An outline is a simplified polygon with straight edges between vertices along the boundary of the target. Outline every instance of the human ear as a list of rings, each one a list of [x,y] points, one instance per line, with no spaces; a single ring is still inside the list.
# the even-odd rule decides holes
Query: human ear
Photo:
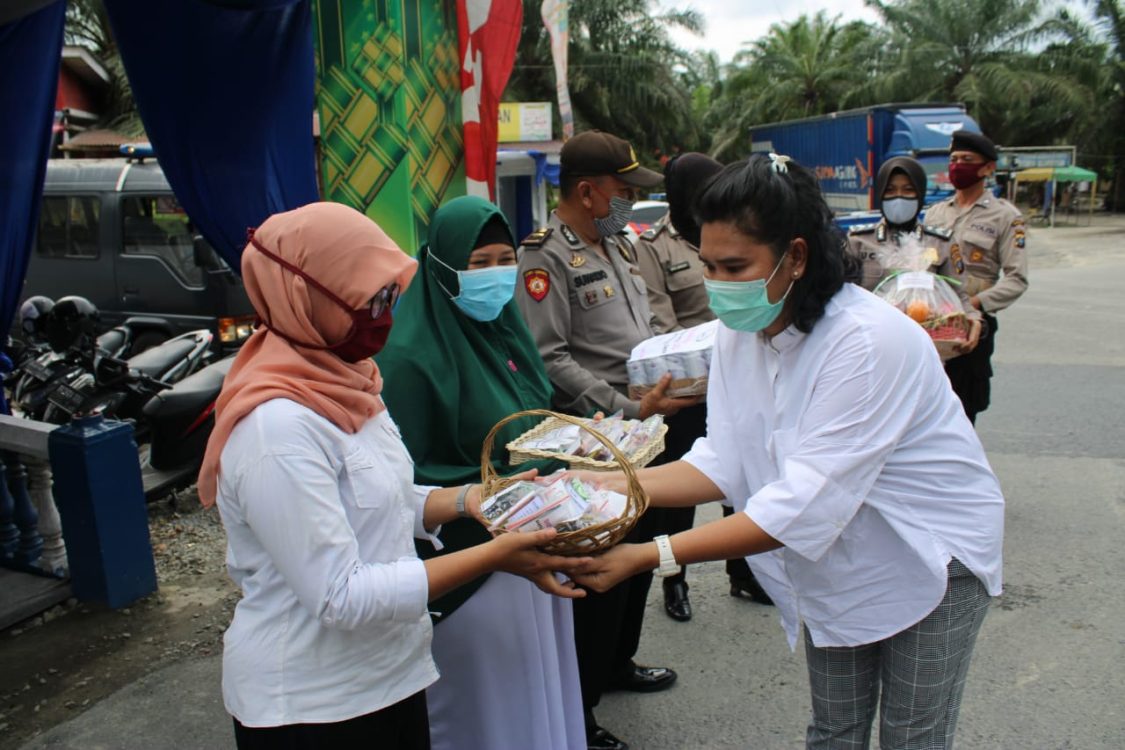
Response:
[[[792,241],[787,257],[789,258],[789,271],[791,279],[795,281],[804,275],[808,258],[808,245],[804,238],[798,237]]]

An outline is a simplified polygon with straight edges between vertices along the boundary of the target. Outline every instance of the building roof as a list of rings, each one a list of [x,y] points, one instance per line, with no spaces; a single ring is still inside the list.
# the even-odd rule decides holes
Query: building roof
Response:
[[[102,129],[84,131],[70,138],[67,143],[61,145],[60,149],[65,151],[90,150],[101,150],[106,149],[111,150],[116,154],[122,145],[138,143],[148,143],[144,137],[128,136],[112,130]]]
[[[85,82],[96,87],[101,88],[110,83],[110,76],[106,69],[89,50],[81,46],[69,45],[62,48],[61,63]]]

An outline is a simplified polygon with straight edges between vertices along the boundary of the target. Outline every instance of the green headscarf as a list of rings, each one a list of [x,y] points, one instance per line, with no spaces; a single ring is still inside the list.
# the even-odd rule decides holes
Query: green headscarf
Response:
[[[377,358],[384,381],[382,395],[415,463],[416,483],[449,486],[480,481],[481,445],[492,426],[506,416],[525,409],[550,408],[552,389],[538,350],[514,300],[509,302],[495,321],[481,323],[463,314],[449,298],[459,292],[456,273],[431,260],[433,255],[453,269],[464,270],[482,229],[491,221],[501,220],[515,248],[510,226],[497,206],[481,198],[470,196],[453,199],[437,210],[430,224],[427,244],[418,252],[419,270],[394,312],[395,321],[387,345]],[[440,537],[446,548],[438,554],[427,541],[416,544],[423,559],[473,546],[490,538],[486,530],[474,520],[464,518],[444,526]],[[491,462],[498,473],[507,474],[537,465],[542,474],[556,470],[557,464],[508,465],[507,443],[539,421],[530,417],[507,426],[495,439]],[[446,617],[485,581],[483,577],[432,603],[431,608]]]

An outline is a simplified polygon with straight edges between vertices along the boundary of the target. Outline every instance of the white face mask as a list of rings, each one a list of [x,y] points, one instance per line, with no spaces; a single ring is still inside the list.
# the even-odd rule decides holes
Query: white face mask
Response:
[[[895,225],[907,224],[915,218],[919,211],[919,200],[915,198],[897,197],[883,200],[882,205],[882,212],[888,223]]]

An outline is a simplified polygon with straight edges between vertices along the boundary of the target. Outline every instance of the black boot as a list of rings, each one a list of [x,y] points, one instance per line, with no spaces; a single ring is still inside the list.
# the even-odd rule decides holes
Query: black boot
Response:
[[[666,613],[673,619],[682,622],[690,621],[692,617],[692,610],[688,594],[689,587],[681,575],[671,578],[665,579],[663,583],[665,608]]]

